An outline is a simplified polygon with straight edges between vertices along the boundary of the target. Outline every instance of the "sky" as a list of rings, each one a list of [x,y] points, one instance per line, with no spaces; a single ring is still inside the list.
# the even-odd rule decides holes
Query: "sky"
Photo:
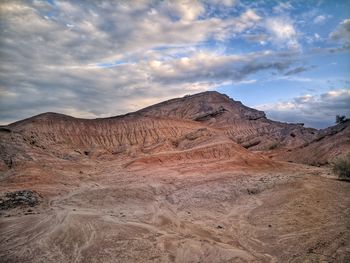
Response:
[[[205,0],[154,1],[150,0],[108,1],[91,0],[83,1],[34,0],[30,1],[0,1],[0,124],[6,124],[44,112],[57,112],[81,118],[97,118],[113,116],[133,111],[167,99],[212,90],[224,93],[250,107],[266,111],[268,118],[279,121],[304,123],[308,127],[323,128],[334,124],[336,115],[350,116],[350,0],[297,0],[293,1]]]

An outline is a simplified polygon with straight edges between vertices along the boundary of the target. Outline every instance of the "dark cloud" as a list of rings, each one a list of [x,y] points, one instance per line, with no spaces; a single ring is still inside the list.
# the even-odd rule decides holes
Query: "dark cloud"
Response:
[[[248,35],[244,35],[243,37],[248,41],[254,42],[258,42],[263,43],[268,40],[268,35],[266,34],[252,34]]]
[[[247,54],[243,56],[233,55],[217,55],[210,53],[199,53],[189,58],[187,57],[164,62],[160,61],[151,61],[150,64],[152,75],[152,81],[159,82],[165,84],[173,83],[200,82],[218,82],[216,83],[231,81],[233,82],[242,80],[248,76],[263,70],[273,70],[281,72],[286,69],[296,61],[293,57],[294,52],[289,53],[281,52],[262,52]]]
[[[342,21],[337,27],[330,35],[330,37],[334,40],[342,41],[348,43],[350,43],[350,19],[346,19]]]
[[[307,67],[303,66],[299,66],[301,67],[297,67],[287,71],[287,72],[284,73],[285,76],[288,76],[298,74],[309,70],[315,68],[315,66],[309,66]]]

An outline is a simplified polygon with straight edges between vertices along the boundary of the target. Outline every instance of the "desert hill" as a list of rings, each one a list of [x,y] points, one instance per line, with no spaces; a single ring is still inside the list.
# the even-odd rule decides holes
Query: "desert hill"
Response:
[[[143,162],[149,162],[155,158],[159,161],[166,160],[188,160],[202,157],[211,159],[222,158],[229,159],[239,155],[242,160],[255,158],[269,160],[260,154],[253,154],[251,150],[278,152],[278,159],[304,163],[326,163],[331,159],[343,153],[349,145],[348,135],[349,127],[348,122],[341,126],[322,130],[304,128],[302,124],[293,124],[277,122],[267,119],[265,113],[245,106],[240,101],[235,101],[227,96],[214,91],[210,91],[167,101],[125,115],[108,118],[94,119],[81,119],[55,113],[45,113],[2,127],[0,131],[2,167],[11,167],[20,162],[27,160],[33,160],[32,154],[49,155],[55,157],[75,160],[87,157],[94,158],[107,155],[116,158],[142,158]],[[301,157],[306,155],[313,156],[309,158]]]
[[[157,116],[191,120],[202,123],[211,127],[219,128],[231,139],[245,147],[254,150],[267,150],[271,148],[286,147],[297,147],[311,141],[317,137],[317,130],[309,128],[304,128],[302,124],[291,124],[278,122],[267,119],[265,113],[248,107],[239,102],[234,100],[223,94],[214,91],[210,91],[167,101],[148,107],[137,112],[145,116]]]
[[[46,113],[0,127],[0,262],[211,262],[348,262],[350,258],[350,239],[348,213],[350,205],[350,184],[336,180],[327,166],[317,167],[304,164],[323,165],[349,150],[349,121],[323,130],[305,128],[300,124],[289,124],[269,120],[263,112],[252,109],[217,92],[205,92],[163,102],[126,115],[97,119],[81,119],[55,113]]]

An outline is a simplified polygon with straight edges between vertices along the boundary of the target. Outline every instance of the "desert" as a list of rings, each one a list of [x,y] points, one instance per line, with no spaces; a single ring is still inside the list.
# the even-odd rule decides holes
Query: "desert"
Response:
[[[26,0],[0,0],[0,263],[277,263],[350,262],[350,0]]]
[[[218,92],[207,92],[168,101],[127,115],[104,119],[84,120],[53,113],[42,114],[1,128],[2,169],[1,180],[1,237],[0,254],[3,262],[296,262],[309,261],[345,262],[350,259],[349,240],[350,183],[339,180],[324,162],[343,152],[344,143],[349,144],[349,122],[341,123],[325,136],[326,131],[306,128],[299,125],[275,122],[267,119],[263,113],[247,107]],[[301,150],[311,156],[315,148],[328,153],[317,166],[314,159],[299,161]],[[253,137],[264,142],[250,147]],[[340,144],[333,144],[335,136],[345,141]],[[270,151],[277,138],[280,145]],[[6,193],[17,193],[17,199],[13,196],[5,197]]]

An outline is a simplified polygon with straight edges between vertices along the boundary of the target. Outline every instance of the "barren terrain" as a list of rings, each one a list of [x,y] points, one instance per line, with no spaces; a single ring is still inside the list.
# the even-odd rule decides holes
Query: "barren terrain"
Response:
[[[202,93],[197,95],[173,100],[127,115],[106,119],[86,120],[50,113],[41,115],[3,127],[0,132],[1,161],[0,188],[0,262],[350,262],[350,184],[336,179],[327,164],[349,149],[349,122],[326,130],[308,129],[299,124],[278,123],[267,119],[264,113],[253,110],[218,93]]]

